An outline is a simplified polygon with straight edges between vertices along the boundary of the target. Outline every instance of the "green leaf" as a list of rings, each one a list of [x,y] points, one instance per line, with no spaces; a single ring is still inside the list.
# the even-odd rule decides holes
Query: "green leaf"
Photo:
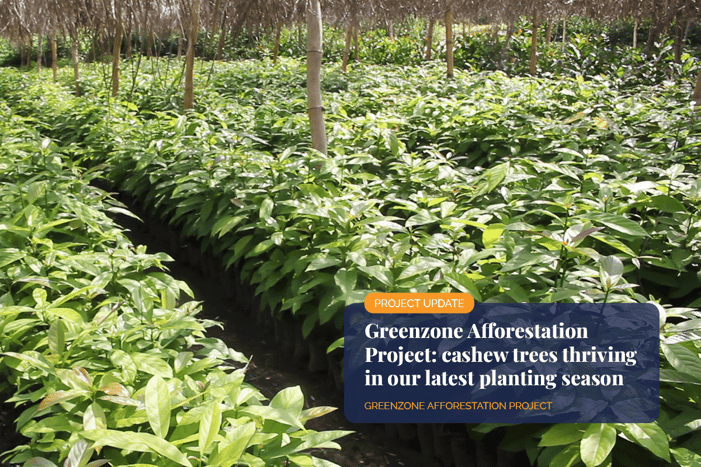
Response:
[[[601,258],[599,262],[600,268],[599,276],[604,290],[608,290],[616,286],[619,281],[621,280],[623,272],[623,265],[621,260],[617,257],[612,255]]]
[[[170,392],[167,384],[160,376],[153,376],[149,381],[146,386],[144,399],[145,403],[145,408],[149,423],[154,434],[162,438],[166,438],[170,426],[171,410]]]
[[[170,379],[173,378],[172,368],[161,357],[154,355],[142,353],[132,353],[130,355],[137,368],[141,371],[155,376],[159,376],[166,379]]]
[[[219,451],[208,462],[209,467],[229,467],[237,463],[244,452],[256,431],[256,427],[255,423],[247,423],[247,424],[237,427],[227,436],[227,442],[219,442]]]
[[[420,257],[415,260],[412,260],[411,264],[404,269],[400,274],[397,280],[402,280],[440,268],[446,265],[442,260],[431,257]]]
[[[585,432],[586,426],[582,424],[555,424],[544,433],[538,445],[541,446],[557,446],[564,445],[580,441]]]
[[[591,424],[586,430],[580,443],[580,451],[582,460],[587,467],[596,467],[604,462],[615,445],[617,432],[612,426],[605,424]]]
[[[350,295],[354,290],[356,286],[357,278],[357,271],[350,271],[344,268],[338,270],[334,277],[336,285],[340,288],[344,296]]]
[[[489,193],[502,183],[508,173],[510,168],[510,162],[505,162],[486,170],[485,173],[480,176],[480,182],[476,190],[471,199],[473,200],[477,197]]]
[[[91,457],[94,450],[85,439],[78,439],[71,448],[64,462],[63,467],[83,467]]]
[[[483,232],[482,238],[483,244],[485,248],[491,248],[495,246],[502,234],[505,228],[504,224],[498,223],[496,224],[490,224]]]
[[[698,354],[689,350],[681,344],[661,344],[661,348],[665,356],[672,366],[678,371],[685,374],[691,375],[694,379],[698,379],[698,375],[701,375],[701,360],[698,355]]]
[[[599,212],[594,213],[590,213],[580,216],[582,218],[591,220],[602,224],[621,233],[636,237],[648,237],[649,235],[639,224],[625,217],[609,213]]]
[[[405,223],[405,228],[410,228],[416,226],[420,226],[437,222],[441,219],[434,214],[424,209],[409,218]]]
[[[666,433],[655,423],[630,423],[628,424],[615,424],[614,426],[619,430],[630,440],[644,447],[657,456],[670,463],[670,455],[669,442]]]
[[[270,402],[270,407],[287,410],[296,417],[299,417],[303,408],[304,402],[304,396],[299,386],[292,387],[286,388],[277,393]]]
[[[670,213],[685,212],[687,211],[685,207],[681,202],[676,199],[672,197],[667,195],[662,194],[652,197],[650,200],[655,207],[660,211]]]
[[[83,416],[83,426],[84,430],[103,429],[107,428],[106,416],[101,406],[97,402],[93,402],[86,410]]]
[[[674,456],[674,460],[682,467],[697,467],[701,466],[701,456],[695,452],[683,447],[677,447],[670,450]]]
[[[85,390],[77,389],[72,389],[70,390],[62,390],[56,391],[48,395],[43,399],[39,405],[39,410],[43,410],[56,404],[60,403],[82,396],[89,396],[90,392]]]
[[[264,219],[271,216],[274,207],[274,203],[272,199],[268,197],[266,197],[262,202],[260,208],[259,215],[261,219]]]
[[[27,460],[23,465],[23,467],[58,467],[54,463],[47,459],[42,457],[34,457]]]
[[[577,465],[580,461],[580,446],[577,444],[573,444],[563,448],[554,456],[549,464],[549,467],[571,467]]]
[[[60,356],[63,354],[65,347],[65,326],[62,320],[59,319],[52,322],[48,332],[48,337],[49,349],[54,353]]]
[[[341,337],[332,343],[327,349],[327,353],[329,353],[338,348],[343,348],[344,346],[344,337]]]
[[[199,434],[198,445],[201,456],[204,456],[204,452],[209,448],[217,435],[221,426],[222,416],[218,401],[211,401],[202,414],[199,425]]]
[[[248,217],[245,215],[238,215],[233,217],[227,216],[222,217],[213,225],[212,230],[212,235],[216,235],[220,238],[230,231],[232,229],[237,226],[240,222],[246,219]]]
[[[336,410],[336,407],[324,406],[317,406],[307,409],[303,410],[300,415],[300,421],[304,421],[320,417]]]
[[[81,436],[94,441],[94,448],[105,446],[109,446],[130,451],[147,452],[153,452],[161,455],[185,467],[193,467],[187,458],[177,447],[165,440],[149,433],[137,432],[124,432],[112,430],[88,430],[81,432]]]
[[[342,262],[337,258],[332,256],[326,255],[314,257],[305,270],[306,272],[318,270],[338,265]]]

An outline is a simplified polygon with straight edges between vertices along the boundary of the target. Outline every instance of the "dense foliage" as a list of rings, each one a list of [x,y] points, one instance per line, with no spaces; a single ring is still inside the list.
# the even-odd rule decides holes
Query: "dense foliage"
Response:
[[[654,462],[693,465],[701,459],[698,321],[701,258],[701,186],[698,163],[701,149],[701,121],[688,102],[698,63],[688,55],[682,65],[667,68],[667,51],[654,58],[599,60],[599,42],[577,35],[567,47],[568,61],[540,59],[548,74],[540,78],[509,78],[503,72],[457,73],[455,80],[444,80],[442,65],[372,67],[359,64],[348,75],[329,67],[324,82],[329,137],[329,156],[310,150],[303,66],[296,61],[198,64],[200,91],[197,110],[181,116],[177,82],[181,65],[173,60],[131,62],[124,76],[131,82],[116,100],[108,98],[108,72],[99,65],[83,71],[84,98],[71,96],[69,75],[61,86],[3,69],[0,89],[15,113],[31,119],[45,136],[58,143],[65,153],[139,199],[149,209],[254,284],[262,304],[278,316],[292,316],[301,322],[305,333],[330,344],[341,334],[343,308],[372,292],[468,292],[484,302],[661,302],[662,378],[660,420],[651,424],[633,424],[473,427],[473,435],[501,431],[505,448],[524,450],[537,465],[649,465]],[[516,36],[513,43],[524,47],[527,41]]]
[[[339,447],[333,440],[347,433],[339,431],[317,432],[303,428],[305,421],[334,410],[323,406],[304,410],[304,396],[298,387],[283,389],[266,405],[264,395],[245,382],[246,358],[217,339],[206,337],[204,330],[216,323],[196,318],[198,303],[186,300],[191,290],[162,271],[166,254],[146,254],[145,247],[132,245],[108,216],[109,212],[129,213],[102,191],[87,184],[93,176],[79,169],[61,152],[61,148],[31,128],[35,120],[14,116],[5,106],[0,111],[0,271],[0,391],[21,410],[15,426],[28,442],[3,455],[9,462],[32,466],[135,465],[196,465],[229,466],[242,461],[251,466],[278,465],[288,461],[300,465],[330,466],[337,465],[303,453],[307,449]]]

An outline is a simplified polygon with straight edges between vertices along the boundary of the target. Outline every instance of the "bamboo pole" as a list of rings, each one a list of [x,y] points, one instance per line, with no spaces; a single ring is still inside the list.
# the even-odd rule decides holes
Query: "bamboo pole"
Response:
[[[322,153],[327,155],[327,142],[321,95],[321,67],[323,52],[322,24],[321,11],[319,0],[309,0],[307,8],[307,75],[308,109],[311,129],[312,147]]]

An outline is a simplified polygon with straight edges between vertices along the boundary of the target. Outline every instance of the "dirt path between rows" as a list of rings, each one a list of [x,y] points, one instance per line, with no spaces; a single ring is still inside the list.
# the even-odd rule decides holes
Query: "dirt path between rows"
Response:
[[[247,313],[237,312],[217,287],[218,282],[206,277],[196,268],[187,266],[175,261],[167,264],[170,274],[177,279],[185,281],[192,289],[198,301],[202,301],[203,313],[199,316],[220,321],[224,328],[210,328],[207,334],[221,339],[230,347],[251,358],[247,372],[246,381],[258,388],[266,397],[271,398],[279,391],[287,387],[299,385],[303,390],[308,406],[332,406],[338,409],[322,417],[308,421],[307,427],[318,431],[327,430],[350,430],[354,433],[338,440],[342,450],[318,450],[314,455],[328,459],[344,467],[441,467],[436,459],[422,455],[420,451],[409,448],[398,438],[389,434],[386,425],[352,424],[343,416],[343,398],[330,376],[310,374],[303,369],[296,367],[290,355],[283,354],[277,347],[273,337],[253,323]],[[126,234],[135,245],[144,244],[150,254],[162,251],[163,243],[156,243],[153,237],[148,235],[143,224],[127,217],[120,216],[115,220],[127,230]],[[128,207],[132,210],[138,212],[133,205]]]

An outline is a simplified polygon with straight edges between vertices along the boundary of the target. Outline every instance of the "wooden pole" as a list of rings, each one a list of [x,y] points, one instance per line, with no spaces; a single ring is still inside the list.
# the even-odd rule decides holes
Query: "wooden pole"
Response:
[[[321,95],[321,67],[323,52],[322,20],[319,0],[309,0],[307,10],[307,75],[308,109],[311,129],[312,147],[322,153],[327,155],[327,143],[325,125]]]
[[[191,21],[188,38],[188,45],[186,53],[185,87],[184,92],[184,110],[190,110],[194,108],[194,69],[195,49],[199,28],[199,15],[201,0],[195,0],[191,6]]]

